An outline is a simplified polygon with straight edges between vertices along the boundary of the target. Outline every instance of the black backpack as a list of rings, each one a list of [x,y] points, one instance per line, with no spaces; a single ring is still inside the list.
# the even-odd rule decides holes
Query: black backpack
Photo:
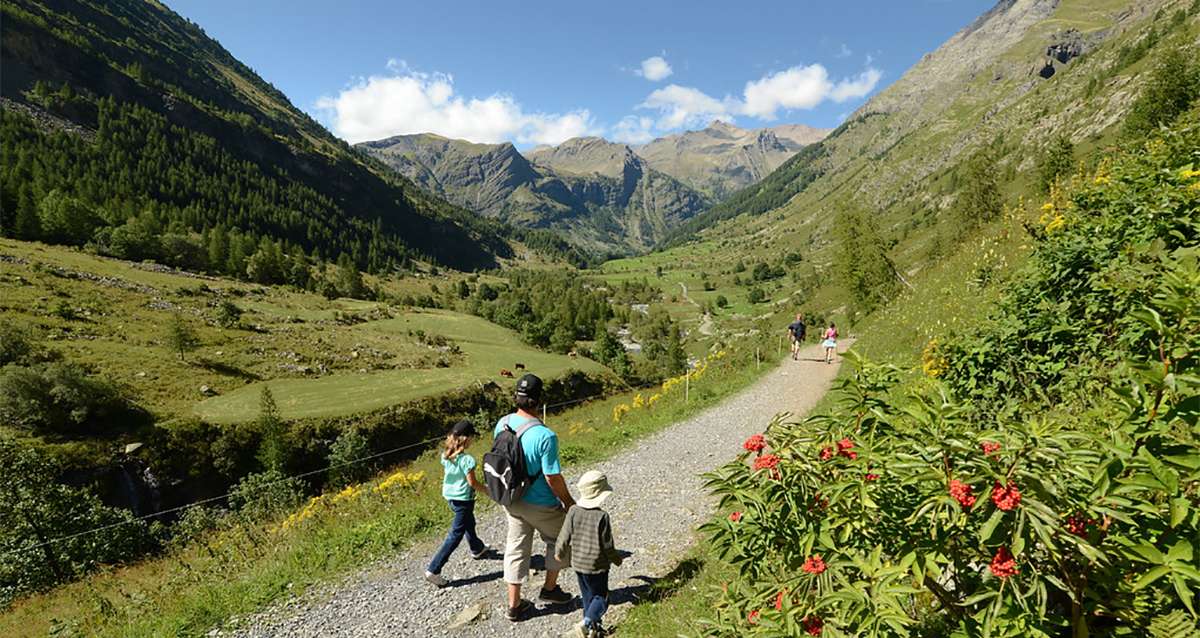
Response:
[[[508,424],[508,416],[503,422],[503,429],[495,439],[492,450],[483,455],[483,471],[489,496],[503,506],[508,506],[521,499],[535,477],[530,475],[526,467],[524,453],[520,441],[521,436],[531,428],[543,424],[535,418],[514,431]]]

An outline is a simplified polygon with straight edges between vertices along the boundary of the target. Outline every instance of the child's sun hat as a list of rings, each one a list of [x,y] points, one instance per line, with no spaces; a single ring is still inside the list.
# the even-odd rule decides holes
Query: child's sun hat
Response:
[[[580,499],[576,502],[580,506],[586,508],[598,508],[606,501],[613,491],[604,473],[596,470],[591,470],[582,475],[577,483],[580,493]]]

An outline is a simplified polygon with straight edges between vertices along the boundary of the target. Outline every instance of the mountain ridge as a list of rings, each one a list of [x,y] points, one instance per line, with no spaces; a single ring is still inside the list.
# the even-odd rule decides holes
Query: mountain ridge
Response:
[[[428,133],[398,135],[355,145],[421,187],[480,215],[525,227],[562,229],[580,246],[593,253],[646,251],[684,224],[713,205],[716,193],[727,192],[729,183],[750,182],[804,148],[803,141],[823,137],[825,131],[798,124],[759,129],[744,129],[716,120],[702,131],[689,131],[650,142],[675,147],[674,155],[684,154],[691,163],[664,160],[672,153],[650,147],[655,159],[647,158],[646,145],[634,146],[595,136],[574,137],[554,146],[541,146],[522,152],[509,143],[485,144]]]

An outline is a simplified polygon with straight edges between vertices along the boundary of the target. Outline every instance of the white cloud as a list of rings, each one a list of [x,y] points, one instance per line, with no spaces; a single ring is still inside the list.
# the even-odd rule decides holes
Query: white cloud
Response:
[[[655,82],[662,80],[673,74],[673,70],[669,63],[662,56],[653,56],[642,61],[639,69],[634,71],[635,74]]]
[[[825,67],[819,64],[799,66],[765,76],[759,80],[748,82],[745,86],[742,113],[768,120],[775,119],[778,109],[812,109],[826,99],[834,89]]]
[[[715,119],[733,122],[735,117],[741,115],[770,120],[777,118],[780,111],[812,109],[828,100],[839,103],[866,96],[876,87],[883,74],[877,69],[869,68],[856,76],[834,82],[823,65],[814,64],[806,66],[796,66],[746,83],[740,100],[729,96],[722,99],[715,98],[696,88],[671,84],[652,92],[637,108],[658,111],[659,115],[654,125],[661,131],[704,125]],[[644,131],[633,128],[635,121],[627,117],[618,127],[622,134],[631,135],[630,131]]]
[[[525,144],[556,144],[570,138],[598,132],[588,110],[582,109],[563,114],[527,113],[512,96],[498,93],[485,98],[465,98],[455,94],[452,75],[437,73],[423,73],[412,70],[402,61],[391,60],[387,64],[390,75],[368,77],[343,90],[338,95],[319,98],[315,107],[328,118],[334,132],[351,143],[384,138],[392,135],[431,132],[448,137],[465,139],[476,142],[494,143],[510,140]]]
[[[878,83],[882,76],[882,72],[874,68],[868,68],[854,78],[844,79],[836,85],[831,93],[830,98],[839,103],[849,100],[863,97],[870,93]]]
[[[656,137],[653,131],[654,127],[654,120],[649,117],[629,115],[623,118],[610,130],[609,136],[613,141],[636,145],[647,143]]]
[[[660,129],[671,130],[686,126],[696,126],[705,124],[714,119],[732,120],[737,107],[736,100],[727,97],[722,101],[708,95],[698,89],[671,84],[651,93],[637,108],[656,110],[660,113],[657,124]]]
[[[852,56],[853,52],[845,43],[841,43],[839,53],[835,54],[835,58],[846,58]]]

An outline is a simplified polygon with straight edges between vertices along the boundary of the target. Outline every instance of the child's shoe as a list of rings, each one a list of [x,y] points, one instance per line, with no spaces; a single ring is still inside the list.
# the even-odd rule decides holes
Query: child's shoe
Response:
[[[598,623],[592,624],[588,630],[586,638],[602,638],[608,635],[608,632]]]
[[[487,557],[490,552],[491,552],[491,548],[485,545],[482,549],[477,552],[472,552],[471,557],[476,560],[480,560]]]
[[[439,574],[436,574],[429,571],[425,571],[425,580],[439,588],[445,587],[449,584],[447,580]]]

